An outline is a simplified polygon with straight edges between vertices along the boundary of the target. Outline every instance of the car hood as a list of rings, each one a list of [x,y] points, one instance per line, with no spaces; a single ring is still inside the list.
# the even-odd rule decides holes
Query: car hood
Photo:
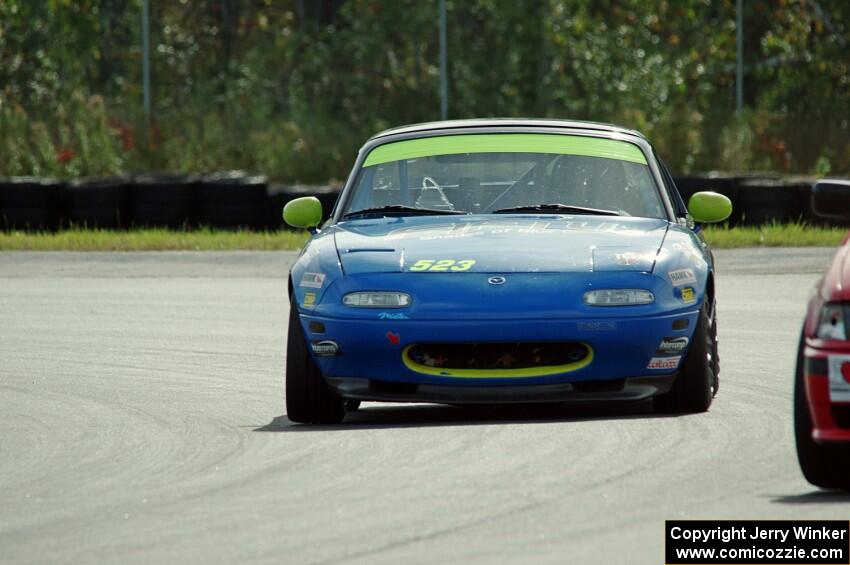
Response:
[[[518,216],[477,215],[473,216],[441,216],[382,218],[341,222],[332,228],[344,274],[356,274],[409,271],[419,262],[416,270],[437,270],[488,273],[546,273],[620,271],[651,272],[669,223],[660,219],[550,215]],[[441,266],[427,262],[445,261]]]

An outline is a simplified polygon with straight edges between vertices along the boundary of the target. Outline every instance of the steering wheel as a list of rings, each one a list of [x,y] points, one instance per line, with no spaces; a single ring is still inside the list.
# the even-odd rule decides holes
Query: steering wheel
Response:
[[[425,176],[422,180],[422,192],[415,202],[416,206],[422,206],[430,208],[454,210],[454,206],[449,200],[440,186],[431,176]],[[437,198],[432,202],[427,202],[432,199],[427,195],[432,191],[436,191]]]

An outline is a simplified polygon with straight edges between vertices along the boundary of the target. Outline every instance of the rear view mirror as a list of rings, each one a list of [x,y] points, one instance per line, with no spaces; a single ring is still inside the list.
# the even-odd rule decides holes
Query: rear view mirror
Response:
[[[729,198],[724,195],[715,192],[705,191],[693,194],[690,198],[688,204],[688,211],[695,222],[704,223],[712,223],[724,221],[732,214],[732,204]]]
[[[812,209],[815,214],[824,218],[837,219],[850,219],[850,180],[840,180],[829,179],[819,181],[815,184],[812,190]]]
[[[314,228],[322,221],[322,206],[320,201],[316,197],[310,196],[293,199],[285,205],[283,211],[283,219],[289,225],[296,228]]]

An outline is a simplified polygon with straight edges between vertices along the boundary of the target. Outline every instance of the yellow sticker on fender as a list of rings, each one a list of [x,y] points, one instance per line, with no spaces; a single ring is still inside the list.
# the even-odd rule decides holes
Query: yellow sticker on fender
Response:
[[[690,304],[696,301],[695,290],[691,287],[683,287],[681,293],[682,301],[686,304]]]
[[[453,272],[468,271],[476,262],[475,260],[467,259],[463,260],[445,259],[439,260],[429,259],[417,260],[410,268],[410,271]]]
[[[315,304],[316,294],[311,292],[309,292],[305,294],[303,304],[305,306],[311,306]]]

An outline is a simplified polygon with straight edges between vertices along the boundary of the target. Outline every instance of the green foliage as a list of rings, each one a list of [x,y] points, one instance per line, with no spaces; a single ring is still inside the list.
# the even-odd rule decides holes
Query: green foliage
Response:
[[[166,169],[185,172],[226,168],[254,169],[279,180],[313,182],[344,179],[362,140],[380,129],[439,118],[437,2],[406,0],[206,0],[151,3],[153,114],[150,121],[142,114],[140,0],[7,0],[0,2],[0,174],[110,174],[125,170]],[[447,0],[451,117],[532,116],[612,121],[646,132],[670,167],[678,172],[714,169],[773,169],[789,172],[850,174],[850,3],[840,0],[746,0],[745,5],[746,113],[734,115],[735,0],[538,0]]]
[[[103,99],[98,96],[86,97],[75,91],[66,102],[59,103],[49,118],[41,119],[29,113],[21,106],[0,104],[0,141],[5,149],[0,152],[0,173],[7,175],[31,175],[67,177],[120,174],[124,169],[128,153],[121,145],[120,130],[110,124]]]

